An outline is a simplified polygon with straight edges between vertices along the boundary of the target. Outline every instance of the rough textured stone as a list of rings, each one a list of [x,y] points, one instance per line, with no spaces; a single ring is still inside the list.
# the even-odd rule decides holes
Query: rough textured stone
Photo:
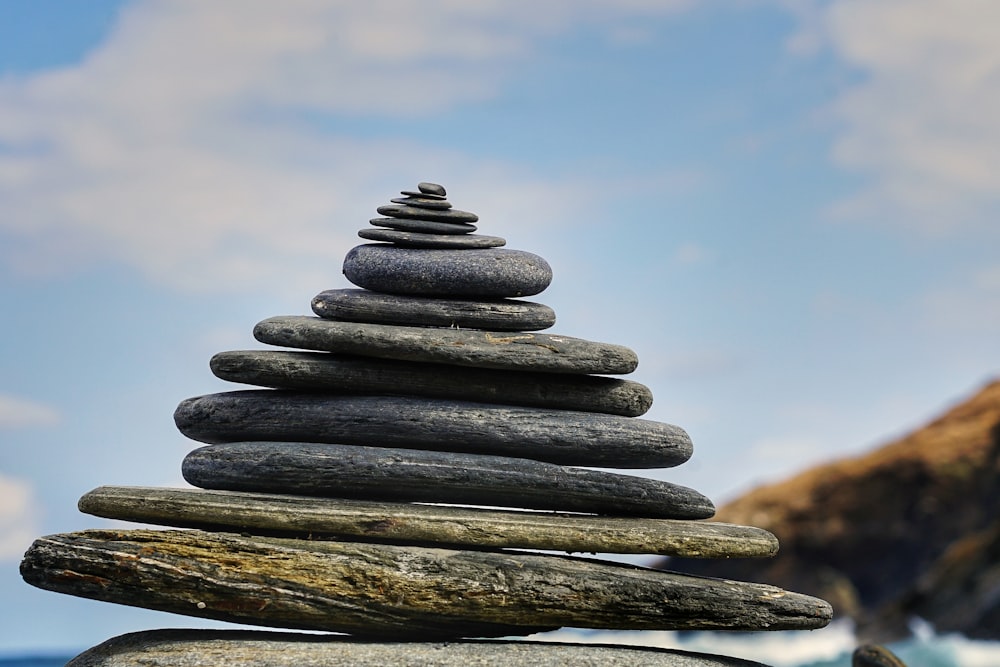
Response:
[[[392,243],[398,246],[416,248],[464,249],[500,247],[506,245],[506,240],[500,237],[471,234],[459,234],[455,235],[409,232],[393,229],[363,229],[358,231],[358,236],[364,239]]]
[[[606,515],[674,519],[709,519],[716,509],[710,500],[693,489],[654,479],[556,465],[528,459],[447,452],[348,445],[282,442],[236,442],[199,448],[186,455],[182,467],[184,478],[194,486],[211,489],[407,502],[445,503],[580,512]]]
[[[437,450],[527,458],[565,465],[631,468],[657,468],[677,466],[691,457],[692,443],[683,429],[669,424],[613,415],[396,396],[341,396],[312,392],[261,390],[211,394],[182,401],[175,412],[175,423],[184,435],[205,443],[253,441],[307,442]]]
[[[518,641],[404,642],[387,640],[367,641],[337,636],[323,636],[262,631],[218,630],[171,630],[142,631],[116,637],[86,651],[68,663],[67,667],[268,667],[385,667],[389,665],[413,667],[565,667],[570,664],[576,667],[767,667],[760,663],[722,656],[646,647]]]
[[[486,331],[414,327],[335,321],[303,316],[268,317],[254,327],[254,336],[262,343],[279,346],[403,360],[507,370],[578,374],[628,374],[637,368],[638,359],[633,351],[623,346],[584,340],[561,335],[516,332],[498,333]]]
[[[856,648],[852,655],[852,667],[907,667],[901,660],[885,647],[877,644],[866,644]]]
[[[322,318],[357,322],[420,326],[481,329],[524,332],[545,329],[555,325],[556,313],[548,306],[530,301],[507,299],[445,299],[385,294],[357,289],[337,289],[322,292],[312,299],[312,311]]]
[[[209,362],[213,373],[221,379],[245,384],[275,388],[316,390],[355,395],[404,395],[604,413],[633,417],[643,415],[652,404],[652,392],[642,384],[621,379],[587,375],[546,374],[482,369],[320,353],[255,350],[221,352]]]
[[[428,220],[402,219],[395,218],[371,218],[370,223],[378,227],[386,227],[401,231],[420,233],[461,236],[476,231],[477,227],[473,224],[463,223],[440,222]]]
[[[438,195],[430,193],[421,192],[418,190],[414,191],[408,190],[403,190],[400,194],[410,197],[444,200],[447,197],[444,195]]]
[[[479,220],[478,215],[473,213],[456,209],[438,210],[419,208],[396,204],[391,204],[378,207],[377,212],[382,215],[395,218],[406,218],[422,220],[430,220],[444,222],[473,223]]]
[[[551,268],[544,259],[531,253],[503,248],[450,250],[446,249],[416,249],[368,244],[352,248],[345,257],[343,271],[348,280],[359,287],[381,292],[440,296],[515,297],[536,295],[547,288],[553,278]]]
[[[420,197],[406,196],[408,197],[394,198],[390,201],[401,205],[434,210],[444,210],[452,208],[452,204],[442,199],[424,197]]]
[[[583,558],[513,552],[452,550],[422,547],[245,536],[190,530],[136,530],[90,530],[38,538],[21,562],[21,575],[29,584],[62,593],[193,616],[276,627],[324,630],[376,636],[444,637],[528,634],[542,628],[569,627],[646,630],[773,630],[818,628],[830,622],[831,608],[824,601],[761,584],[708,579]]]
[[[757,528],[702,521],[591,516],[576,514],[515,511],[270,494],[213,490],[102,486],[86,494],[79,501],[79,510],[97,516],[149,524],[319,539],[325,537],[412,544],[534,549],[573,552],[678,555],[699,558],[735,558],[768,557],[777,552],[778,542],[772,534]]]
[[[420,182],[418,185],[418,189],[421,193],[426,194],[443,197],[446,196],[446,190],[442,185],[428,182]]]

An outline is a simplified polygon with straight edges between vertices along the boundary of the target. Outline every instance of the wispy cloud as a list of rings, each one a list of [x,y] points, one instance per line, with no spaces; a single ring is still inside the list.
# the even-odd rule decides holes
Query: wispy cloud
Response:
[[[32,486],[26,482],[0,474],[0,561],[19,559],[39,532],[38,509]]]
[[[0,394],[0,429],[7,429],[40,426],[49,426],[58,423],[60,419],[59,412],[50,406],[27,399],[7,394]]]

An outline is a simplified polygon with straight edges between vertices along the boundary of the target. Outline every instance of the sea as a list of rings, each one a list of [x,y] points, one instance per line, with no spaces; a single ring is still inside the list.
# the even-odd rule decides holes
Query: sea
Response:
[[[772,667],[850,667],[852,651],[857,644],[852,625],[846,621],[836,621],[826,628],[812,631],[760,633],[674,632],[623,632],[563,630],[532,638],[563,642],[652,646],[726,655],[759,662]],[[916,621],[910,626],[914,636],[906,640],[886,645],[909,667],[1000,667],[1000,641],[971,640],[958,635],[941,635],[925,624]],[[74,656],[70,655],[0,656],[0,667],[60,667]]]

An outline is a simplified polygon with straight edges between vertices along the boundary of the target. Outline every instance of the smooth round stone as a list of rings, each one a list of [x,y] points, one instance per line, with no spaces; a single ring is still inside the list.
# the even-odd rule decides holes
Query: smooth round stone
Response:
[[[378,227],[386,227],[402,231],[431,234],[452,235],[462,235],[476,231],[477,227],[471,224],[461,223],[438,222],[426,220],[416,220],[397,218],[372,218],[369,223]]]
[[[440,503],[578,512],[598,515],[690,520],[710,518],[716,512],[711,500],[692,489],[660,480],[570,467],[521,458],[408,449],[331,444],[280,442],[236,442],[199,448],[187,454],[182,465],[183,478],[194,486],[209,489],[402,502]]]
[[[424,220],[432,220],[444,222],[467,223],[474,223],[479,219],[477,214],[456,209],[442,210],[434,210],[395,204],[379,206],[376,211],[382,215],[397,218],[406,218]]]
[[[265,344],[302,349],[402,360],[496,369],[553,373],[614,375],[631,373],[637,367],[638,359],[635,353],[627,347],[551,334],[519,332],[495,332],[467,329],[416,327],[336,321],[304,316],[271,317],[257,324],[253,332],[256,339]]]
[[[457,249],[467,249],[500,247],[506,245],[506,240],[500,237],[471,234],[454,234],[450,235],[400,231],[395,229],[364,229],[358,231],[358,236],[367,240],[389,242],[401,247],[422,248]]]
[[[392,198],[391,202],[402,205],[435,210],[444,210],[452,208],[452,204],[445,200],[422,197],[404,197],[400,198]]]
[[[187,437],[207,444],[260,441],[340,444],[443,451],[521,458],[563,465],[617,468],[664,468],[680,465],[690,458],[693,448],[689,435],[680,427],[655,421],[615,415],[402,396],[343,396],[323,393],[276,390],[248,390],[205,395],[183,400],[174,412],[175,425]]]
[[[96,516],[148,524],[296,537],[332,537],[362,541],[389,541],[393,543],[552,550],[570,552],[648,554],[694,558],[747,558],[775,556],[779,548],[776,536],[762,529],[718,522],[712,522],[504,510],[293,495],[198,489],[103,486],[86,493],[78,502],[79,511]]]
[[[530,301],[498,299],[487,300],[447,299],[386,294],[358,289],[324,290],[312,300],[312,311],[321,318],[357,322],[436,327],[467,328],[509,331],[534,331],[549,328],[555,324],[556,316],[551,307]]]
[[[436,195],[428,193],[424,193],[419,191],[413,191],[405,190],[400,192],[400,194],[410,197],[437,200],[445,200],[447,196],[443,195]]]
[[[623,379],[586,375],[549,374],[493,370],[322,353],[251,350],[222,352],[212,357],[210,364],[213,374],[224,380],[262,387],[322,391],[358,395],[388,395],[395,394],[612,414],[632,417],[644,414],[652,404],[652,393],[645,385]]]
[[[446,191],[443,186],[435,183],[421,182],[418,185],[418,189],[421,193],[439,196],[446,196]]]
[[[552,269],[543,258],[528,252],[503,248],[487,249],[418,249],[366,244],[352,248],[345,257],[343,271],[349,282],[366,289],[394,294],[465,297],[519,297],[539,294],[548,287],[552,279]]]

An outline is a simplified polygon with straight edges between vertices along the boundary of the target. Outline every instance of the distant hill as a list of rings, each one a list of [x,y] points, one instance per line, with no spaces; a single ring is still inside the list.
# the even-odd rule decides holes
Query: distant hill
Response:
[[[825,598],[833,604],[837,615],[855,619],[861,638],[885,642],[907,635],[907,619],[918,615],[941,632],[957,631],[975,638],[1000,638],[1000,381],[995,381],[930,423],[905,437],[864,455],[815,467],[783,482],[757,488],[719,509],[715,520],[767,528],[780,539],[780,553],[772,560],[703,561],[674,559],[659,565],[670,569],[712,576],[765,582]]]

